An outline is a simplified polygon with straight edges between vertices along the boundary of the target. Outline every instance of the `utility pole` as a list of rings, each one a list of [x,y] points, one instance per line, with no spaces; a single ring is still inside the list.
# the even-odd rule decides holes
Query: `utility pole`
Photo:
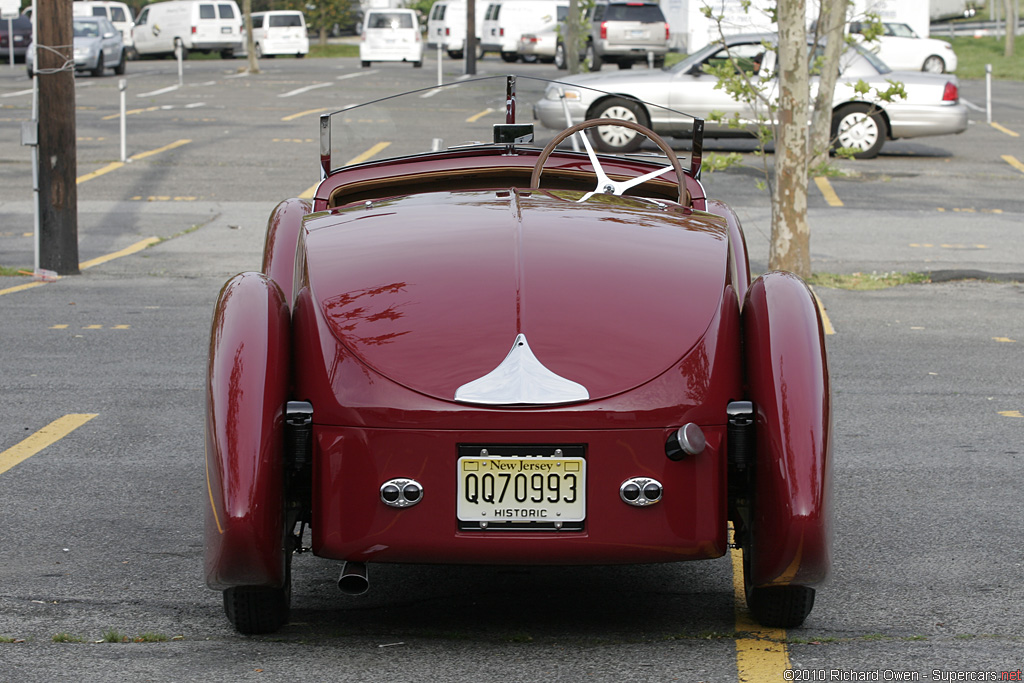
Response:
[[[72,5],[67,0],[38,0],[36,10],[37,27],[36,74],[39,96],[38,148],[39,168],[39,267],[65,275],[79,274],[77,227],[76,143]]]
[[[466,14],[467,24],[465,46],[466,69],[465,73],[468,75],[473,75],[477,74],[476,67],[477,39],[475,30],[476,22],[476,0],[467,0],[467,16]]]

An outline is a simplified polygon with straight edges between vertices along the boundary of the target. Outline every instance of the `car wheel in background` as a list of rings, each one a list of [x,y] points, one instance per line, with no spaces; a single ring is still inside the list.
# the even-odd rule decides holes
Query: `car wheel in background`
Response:
[[[416,61],[412,63],[414,68],[421,68],[422,66],[422,61]]]
[[[567,68],[567,61],[564,43],[560,42],[556,44],[554,59],[554,64],[557,69],[564,70]]]
[[[98,56],[95,68],[90,71],[91,75],[95,77],[102,76],[105,68],[104,64],[104,60],[102,50]]]
[[[628,60],[623,60],[618,62],[618,67],[621,71],[621,69],[632,69],[633,65],[633,62]]]
[[[450,59],[463,59],[463,51],[459,50],[448,50],[447,53]]]
[[[602,65],[600,59],[596,54],[593,43],[588,43],[585,54],[585,59],[588,64],[589,71],[594,72],[600,71]]]
[[[945,63],[943,59],[936,55],[930,55],[924,62],[922,69],[922,71],[932,73],[945,73]]]
[[[512,52],[501,52],[501,56],[502,60],[508,63],[512,63],[517,62],[519,58],[518,53]]]
[[[126,70],[127,52],[126,50],[122,50],[120,61],[115,65],[114,70],[115,75],[124,75]]]
[[[361,60],[361,66],[362,68],[366,68],[370,67],[371,63],[372,62],[363,60],[362,62]]]
[[[886,133],[886,123],[876,107],[861,103],[853,103],[840,108],[833,114],[832,125],[833,148],[845,148],[858,150],[852,156],[857,159],[867,159],[876,157],[884,144]]]
[[[632,152],[639,148],[645,137],[636,131],[618,126],[603,126],[592,129],[592,138],[599,149],[603,151],[617,153]],[[607,118],[623,120],[649,127],[646,115],[640,105],[622,98],[610,98],[601,102],[592,109],[588,119]]]

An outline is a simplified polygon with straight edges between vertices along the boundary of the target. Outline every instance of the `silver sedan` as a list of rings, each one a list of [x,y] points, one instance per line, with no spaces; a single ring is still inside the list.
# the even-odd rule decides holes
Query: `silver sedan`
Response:
[[[735,100],[725,89],[718,88],[718,79],[707,72],[707,67],[728,63],[730,52],[738,67],[761,85],[770,99],[776,90],[774,51],[764,47],[775,39],[771,33],[729,37],[726,44],[712,44],[665,70],[636,70],[571,76],[549,86],[543,99],[535,107],[535,117],[547,128],[561,130],[570,124],[596,118],[624,119],[647,126],[663,136],[688,137],[694,116],[705,120],[705,137],[748,136],[757,129],[759,121],[771,121],[767,109]],[[893,72],[873,54],[854,45],[843,54],[833,102],[832,136],[836,147],[855,149],[854,158],[877,157],[885,140],[960,133],[968,127],[967,109],[958,98],[958,80],[952,75],[915,72]],[[595,128],[595,142],[602,150],[612,152],[634,151],[644,138],[633,130],[612,126]],[[902,82],[907,96],[888,103],[854,88],[861,81],[884,92],[892,81]]]
[[[121,34],[107,18],[93,16],[74,16],[73,21],[73,51],[74,67],[76,71],[88,71],[94,76],[102,76],[106,68],[112,68],[117,75],[124,75],[126,68],[126,55]],[[36,49],[33,43],[26,56],[26,69],[30,78],[35,75]]]

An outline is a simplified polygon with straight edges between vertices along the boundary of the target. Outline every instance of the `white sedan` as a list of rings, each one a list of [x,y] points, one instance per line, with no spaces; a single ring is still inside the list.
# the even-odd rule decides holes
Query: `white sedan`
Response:
[[[543,99],[534,106],[534,114],[544,127],[559,130],[588,119],[607,118],[625,119],[652,129],[663,136],[688,136],[694,116],[705,120],[704,137],[711,138],[752,135],[769,113],[733,98],[707,69],[729,62],[731,54],[737,65],[771,97],[776,89],[774,51],[764,48],[775,40],[774,34],[728,36],[725,45],[716,42],[669,68],[581,74],[550,84]],[[871,158],[877,156],[886,140],[959,133],[968,128],[967,107],[959,101],[956,76],[906,71],[894,73],[875,55],[854,44],[842,56],[833,102],[832,137],[836,148],[852,149],[854,158]],[[638,132],[620,127],[605,126],[594,128],[595,144],[603,151],[623,153],[638,150],[644,139]],[[907,97],[888,102],[856,87],[863,80],[871,89],[887,90],[893,80],[903,84]]]
[[[950,73],[955,71],[957,66],[957,57],[951,45],[947,41],[919,37],[910,26],[904,23],[882,23],[883,33],[874,40],[863,43],[864,47],[875,53],[892,69],[922,71],[934,73]],[[851,22],[850,27],[850,34],[861,34],[866,27],[859,22]]]

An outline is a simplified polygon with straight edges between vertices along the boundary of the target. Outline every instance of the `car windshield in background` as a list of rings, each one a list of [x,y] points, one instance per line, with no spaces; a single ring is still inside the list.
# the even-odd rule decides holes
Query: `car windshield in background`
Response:
[[[665,21],[664,16],[658,5],[640,4],[609,4],[602,20],[609,21],[627,21],[645,23],[656,23]]]
[[[76,37],[99,37],[99,27],[96,22],[86,21],[79,21],[77,20],[73,22],[73,35]]]
[[[293,14],[288,14],[286,15],[269,15],[270,22],[269,23],[270,27],[301,27],[302,24],[299,15]]]
[[[397,29],[409,29],[413,28],[412,14],[406,13],[387,13],[375,12],[372,16],[367,28],[376,29],[386,29],[390,28]]]
[[[321,152],[327,152],[331,170],[354,164],[442,151],[459,147],[494,144],[494,124],[506,124],[507,76],[492,76],[409,92],[354,106],[322,116],[321,133],[326,130],[327,137],[321,139]],[[542,100],[557,101],[565,91],[577,96],[582,89],[606,95],[600,90],[545,79],[517,76],[515,80],[515,122],[526,124],[534,123],[533,106]],[[537,123],[535,127],[535,139],[526,146],[543,147],[557,132],[546,129]],[[692,125],[692,116],[649,104],[688,121],[687,126]],[[413,116],[419,125],[412,127],[407,124]],[[567,141],[562,146],[572,148],[574,143]]]

